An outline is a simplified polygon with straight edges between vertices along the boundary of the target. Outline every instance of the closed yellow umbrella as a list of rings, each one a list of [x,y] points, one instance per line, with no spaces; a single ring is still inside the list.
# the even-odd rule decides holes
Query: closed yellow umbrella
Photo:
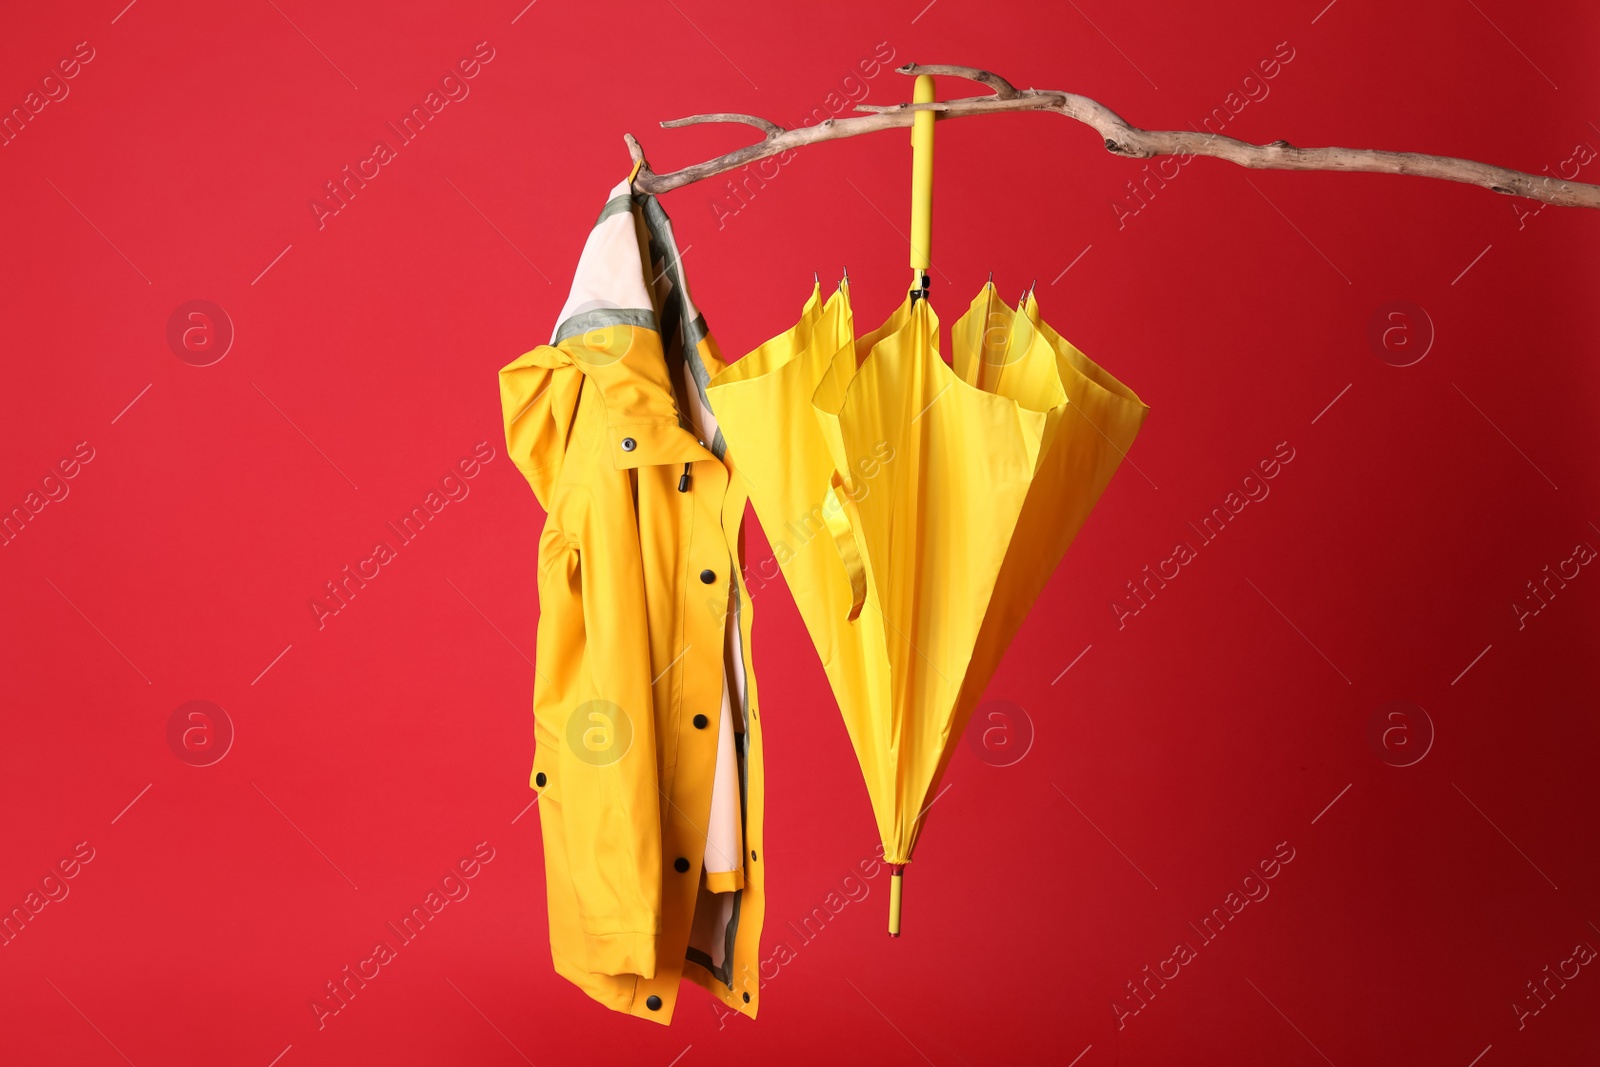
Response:
[[[1007,307],[988,284],[952,329],[952,365],[939,355],[939,322],[927,296],[928,227],[914,212],[927,212],[931,128],[920,146],[911,243],[916,287],[883,327],[857,338],[846,281],[825,303],[815,288],[795,326],[737,362],[712,381],[706,394],[829,678],[870,794],[887,861],[893,868],[890,933],[899,935],[901,874],[912,856],[924,814],[961,733],[1017,628],[1120,461],[1148,410],[1137,397],[1043,323],[1031,294],[1020,313]],[[931,86],[919,86],[919,100],[931,100]]]

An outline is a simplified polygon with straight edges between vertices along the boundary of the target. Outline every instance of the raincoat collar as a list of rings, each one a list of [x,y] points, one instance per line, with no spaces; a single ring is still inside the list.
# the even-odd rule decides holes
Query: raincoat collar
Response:
[[[566,303],[559,314],[550,344],[565,353],[602,397],[611,460],[617,469],[724,458],[725,444],[705,398],[705,386],[724,366],[688,291],[670,221],[654,195],[632,193],[626,179],[612,189],[583,250]]]

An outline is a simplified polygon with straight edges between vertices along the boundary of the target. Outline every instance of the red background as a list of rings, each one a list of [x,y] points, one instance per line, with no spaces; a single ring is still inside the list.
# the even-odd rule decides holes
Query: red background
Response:
[[[626,130],[663,172],[748,141],[743,126],[660,131],[657,120],[712,110],[752,111],[789,125],[851,92],[881,104],[907,98],[904,60],[987,66],[1021,85],[1082,91],[1149,129],[1196,124],[1284,41],[1295,55],[1224,131],[1247,140],[1384,147],[1460,155],[1536,172],[1600,145],[1593,5],[1467,3],[975,4],[534,3],[218,5],[112,1],[13,10],[0,41],[0,103],[9,111],[83,40],[95,56],[0,154],[5,349],[0,505],[18,507],[79,441],[95,456],[0,552],[5,728],[0,906],[18,908],[80,841],[94,856],[0,953],[4,1062],[94,1064],[925,1063],[1578,1064],[1600,1054],[1600,975],[1589,965],[1518,1026],[1526,984],[1600,936],[1593,779],[1599,578],[1586,568],[1520,628],[1513,603],[1582,541],[1598,546],[1595,328],[1600,217],[1416,177],[1251,171],[1196,158],[1119,228],[1115,202],[1144,164],[1109,156],[1086,126],[1035,114],[939,125],[932,297],[948,324],[992,271],[1008,300],[1037,277],[1045,316],[1152,405],[1147,426],[988,690],[1026,712],[956,757],[907,880],[905,937],[886,938],[883,876],[806,943],[787,925],[817,908],[876,843],[867,798],[820,668],[782,585],[757,596],[755,652],[767,714],[768,955],[788,943],[758,1022],[723,1019],[692,989],[668,1030],[607,1013],[551,972],[539,834],[528,785],[538,506],[503,454],[495,370],[548,336],[593,216],[627,168]],[[807,149],[720,225],[715,182],[666,195],[698,301],[730,359],[792,322],[812,280],[850,267],[862,322],[885,315],[903,294],[909,150],[893,133]],[[307,204],[481,40],[495,51],[469,88],[321,229]],[[494,850],[470,890],[320,1029],[310,1003],[481,841]],[[308,604],[484,440],[496,456],[419,539],[320,629]],[[165,340],[173,310],[198,298],[224,308],[237,336],[220,363],[191,366]],[[168,720],[188,700],[214,701],[236,734],[220,763],[191,767],[168,744]],[[1421,362],[1399,368],[1368,340],[1374,314],[1395,299],[1421,306],[1434,336]],[[1189,531],[1283,441],[1295,457],[1212,545]],[[1283,841],[1295,856],[1211,943],[1192,929]],[[1199,556],[1122,627],[1110,605],[1185,539]],[[1119,1028],[1114,1002],[1183,940],[1198,954]],[[1373,715],[1394,699],[1422,707],[1397,720],[1387,742],[1370,740]],[[1430,330],[1413,311],[1393,339],[1420,345]],[[893,61],[860,77],[881,41]]]

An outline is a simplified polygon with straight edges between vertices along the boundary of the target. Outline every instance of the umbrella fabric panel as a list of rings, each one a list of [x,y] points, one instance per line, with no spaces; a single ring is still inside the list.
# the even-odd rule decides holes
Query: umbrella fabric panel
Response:
[[[797,326],[769,341],[718,376],[706,391],[726,436],[739,447],[730,450],[733,465],[756,508],[778,562],[825,668],[836,687],[860,671],[861,647],[855,638],[832,624],[847,615],[851,601],[848,581],[829,534],[830,489],[834,464],[809,401],[818,379],[838,351],[839,319],[848,317],[847,298],[837,291],[824,308],[815,290]],[[875,473],[882,456],[874,456],[867,468]]]
[[[867,612],[881,614],[882,628],[862,638],[882,643],[869,650],[874,668],[887,674],[888,701],[859,702],[845,713],[873,795],[881,798],[878,816],[888,863],[908,862],[920,827],[919,813],[950,736],[950,717],[1011,534],[1024,503],[1043,428],[1043,416],[960,381],[937,355],[938,319],[928,301],[916,301],[894,317],[902,326],[879,341],[848,384],[839,413],[841,450],[834,458],[842,471],[886,443],[895,456],[854,503],[852,519],[867,569]]]
[[[959,737],[1020,626],[1128,452],[1149,410],[1134,392],[1060,336],[1040,316],[1036,299],[1030,292],[1021,311],[1004,315],[1004,328],[987,332],[992,344],[988,357],[1002,365],[1002,379],[1014,365],[1046,355],[1053,383],[1046,391],[1063,399],[1049,426],[1038,469],[1011,541],[958,699],[951,732]],[[930,790],[942,775],[954,750],[952,745],[944,754]],[[1026,348],[1026,355],[1005,355]],[[990,324],[999,325],[998,313]]]

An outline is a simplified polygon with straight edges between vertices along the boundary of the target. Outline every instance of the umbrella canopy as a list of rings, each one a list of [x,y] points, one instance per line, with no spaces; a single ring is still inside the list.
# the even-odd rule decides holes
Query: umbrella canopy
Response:
[[[953,328],[951,364],[939,355],[939,322],[928,300],[935,92],[930,76],[918,76],[914,93],[911,255],[914,287],[886,324],[857,338],[846,281],[824,304],[816,286],[796,325],[716,376],[706,393],[830,681],[868,788],[892,878],[889,930],[898,936],[903,867],[911,858],[927,809],[965,725],[1016,631],[1134,439],[1148,410],[1139,398],[1043,322],[1032,291],[1012,310],[988,282]]]
[[[952,330],[952,364],[939,356],[939,322],[928,299],[908,298],[880,329],[855,337],[847,282],[824,303],[815,288],[794,327],[743,358],[713,380],[707,394],[829,679],[867,783],[888,863],[899,869],[912,858],[923,815],[965,725],[1022,620],[1127,450],[1148,409],[1136,396],[1043,323],[1033,297],[1015,312],[987,284]]]

